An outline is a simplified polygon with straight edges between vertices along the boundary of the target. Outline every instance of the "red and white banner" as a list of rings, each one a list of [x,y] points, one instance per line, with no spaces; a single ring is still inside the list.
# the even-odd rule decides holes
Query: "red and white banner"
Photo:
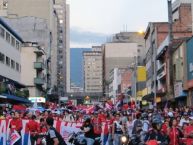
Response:
[[[20,136],[18,136],[18,133],[10,134],[9,124],[11,120],[0,120],[0,145],[13,145],[19,138],[20,140]],[[58,132],[62,135],[65,141],[67,141],[69,134],[73,132],[77,132],[80,131],[80,127],[82,126],[82,123],[71,123],[67,122],[55,121],[54,124],[54,126]],[[22,120],[23,130],[22,128],[21,135],[22,141],[22,145],[31,145],[30,138],[30,136],[28,132],[27,133],[26,125],[28,121],[29,120]]]

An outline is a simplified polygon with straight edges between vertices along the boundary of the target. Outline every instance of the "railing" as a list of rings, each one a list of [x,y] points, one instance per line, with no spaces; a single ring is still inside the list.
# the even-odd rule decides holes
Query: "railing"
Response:
[[[34,68],[36,69],[40,69],[40,70],[44,69],[44,64],[41,62],[34,62]]]
[[[34,77],[34,83],[37,85],[44,85],[44,79],[40,77],[36,77],[35,79]]]

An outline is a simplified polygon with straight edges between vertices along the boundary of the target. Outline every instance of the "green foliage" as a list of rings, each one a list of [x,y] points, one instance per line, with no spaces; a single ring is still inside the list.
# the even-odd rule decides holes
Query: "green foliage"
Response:
[[[7,92],[6,91],[6,86],[2,83],[0,83],[0,94]]]

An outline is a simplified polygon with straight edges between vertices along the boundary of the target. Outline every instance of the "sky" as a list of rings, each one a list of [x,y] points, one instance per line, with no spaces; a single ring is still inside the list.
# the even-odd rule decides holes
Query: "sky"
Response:
[[[154,22],[167,21],[167,0],[67,0],[70,5],[70,29],[71,47],[90,47],[93,45],[99,45],[105,42],[113,34],[118,33],[121,31],[137,31],[141,30],[145,31],[148,24],[148,22]]]

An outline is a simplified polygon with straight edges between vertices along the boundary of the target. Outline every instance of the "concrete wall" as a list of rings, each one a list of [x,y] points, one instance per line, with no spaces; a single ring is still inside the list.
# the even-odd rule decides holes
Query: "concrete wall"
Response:
[[[26,85],[29,86],[34,86],[34,79],[36,76],[36,70],[34,68],[34,64],[32,63],[36,62],[36,54],[34,52],[35,48],[33,47],[22,47],[21,52],[21,66],[22,64],[21,73],[21,82]]]
[[[137,43],[106,43],[108,44],[104,44],[104,50],[105,58],[104,56],[105,62],[104,66],[105,68],[105,79],[108,80],[110,71],[114,68],[128,68],[131,64],[133,61],[134,56],[138,55],[137,54],[137,51],[138,47]]]
[[[46,19],[47,22],[51,31],[52,27],[53,29],[53,23],[52,25],[53,19],[53,0],[8,0],[8,17],[18,17],[33,16],[39,18]]]

